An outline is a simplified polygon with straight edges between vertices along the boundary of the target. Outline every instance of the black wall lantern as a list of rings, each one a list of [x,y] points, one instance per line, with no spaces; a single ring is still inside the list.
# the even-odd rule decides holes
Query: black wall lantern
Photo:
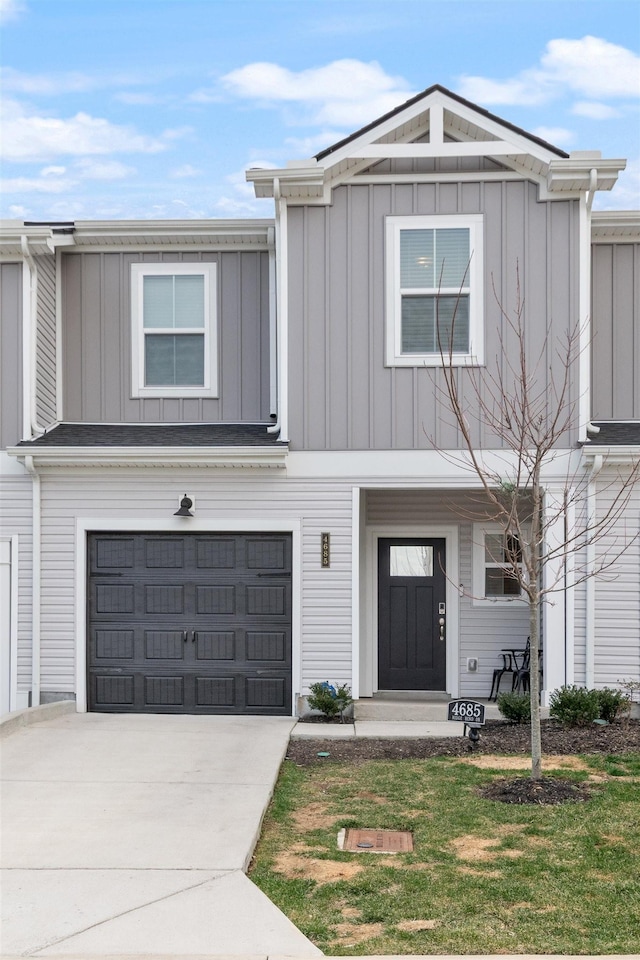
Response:
[[[193,501],[189,496],[185,494],[181,500],[179,509],[174,513],[174,516],[183,517],[192,517],[195,515],[191,512],[191,508],[193,505]]]

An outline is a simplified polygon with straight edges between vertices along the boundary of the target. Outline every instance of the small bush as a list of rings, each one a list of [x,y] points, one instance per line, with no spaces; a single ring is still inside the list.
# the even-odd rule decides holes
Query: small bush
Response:
[[[621,690],[606,687],[597,691],[598,695],[600,714],[600,718],[610,723],[617,719],[618,717],[629,709],[630,703],[629,697]]]
[[[574,686],[564,686],[552,693],[550,699],[550,716],[566,726],[587,726],[600,717],[600,706],[599,691],[587,689],[573,685]]]
[[[497,705],[502,715],[510,722],[516,724],[523,724],[530,723],[531,719],[531,710],[530,697],[527,695],[523,695],[511,692],[504,692],[497,697]]]
[[[307,701],[312,710],[318,710],[330,719],[340,715],[340,720],[344,721],[344,711],[353,702],[350,687],[346,685],[335,686],[326,681],[311,684]]]

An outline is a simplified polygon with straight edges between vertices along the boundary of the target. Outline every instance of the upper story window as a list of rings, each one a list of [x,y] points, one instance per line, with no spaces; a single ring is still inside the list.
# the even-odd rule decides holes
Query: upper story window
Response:
[[[135,263],[131,265],[132,288],[131,294],[132,316],[132,396],[137,397],[201,397],[217,395],[217,339],[215,305],[216,301],[216,265],[212,263]]]
[[[386,362],[388,366],[434,366],[442,364],[441,353],[455,365],[483,364],[483,300],[482,215],[414,216],[388,217],[386,221],[386,305],[387,327]]]
[[[515,534],[504,533],[497,524],[474,524],[474,556],[473,585],[474,602],[509,602],[522,599],[521,584],[514,574],[514,565],[522,570],[522,551],[519,539]]]

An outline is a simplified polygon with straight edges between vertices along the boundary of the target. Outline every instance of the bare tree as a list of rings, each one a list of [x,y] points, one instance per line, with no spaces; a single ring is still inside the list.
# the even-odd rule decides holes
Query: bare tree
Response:
[[[597,517],[590,512],[588,473],[570,457],[563,479],[563,496],[553,503],[545,494],[544,470],[567,449],[577,421],[577,364],[580,354],[582,329],[578,323],[555,341],[549,324],[534,351],[526,341],[525,306],[517,276],[515,309],[509,314],[495,296],[503,321],[495,367],[461,369],[453,364],[453,330],[457,308],[452,319],[440,324],[436,302],[436,321],[442,365],[442,382],[437,388],[448,406],[461,436],[463,455],[452,457],[478,477],[488,505],[482,517],[499,523],[504,535],[500,557],[493,558],[529,605],[532,779],[542,777],[540,709],[540,629],[542,606],[554,594],[566,589],[565,573],[552,575],[552,571],[566,570],[568,557],[572,557],[571,572],[573,586],[610,568],[639,534],[626,537],[590,568],[582,561],[587,548],[611,533],[621,519],[640,474],[640,461],[634,463],[627,475],[619,474],[609,485],[611,493],[606,510]],[[475,440],[477,425],[493,434],[506,455],[490,463]],[[581,520],[570,530],[564,522],[570,507]],[[517,348],[508,351],[506,338]],[[463,394],[461,373],[467,388]],[[558,537],[558,526],[564,533]]]

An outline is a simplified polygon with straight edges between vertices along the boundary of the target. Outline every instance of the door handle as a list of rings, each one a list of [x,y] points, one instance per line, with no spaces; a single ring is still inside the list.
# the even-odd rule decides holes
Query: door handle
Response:
[[[196,643],[197,639],[197,631],[194,630],[192,636],[192,642],[195,643]]]
[[[188,641],[188,631],[186,630],[183,631],[183,636],[182,638],[185,643]]]
[[[439,637],[440,641],[445,641],[445,618],[440,616],[439,621]]]

